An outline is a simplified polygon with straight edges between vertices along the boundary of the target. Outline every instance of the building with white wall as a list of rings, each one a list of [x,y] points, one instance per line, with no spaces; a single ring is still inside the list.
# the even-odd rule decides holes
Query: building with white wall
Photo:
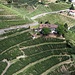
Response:
[[[69,15],[74,16],[75,18],[75,10],[69,10]]]

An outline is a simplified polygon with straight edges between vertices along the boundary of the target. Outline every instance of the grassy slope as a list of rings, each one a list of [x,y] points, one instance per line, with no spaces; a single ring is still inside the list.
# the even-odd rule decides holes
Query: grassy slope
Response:
[[[59,4],[60,3],[55,4],[57,3],[50,3],[48,7],[46,7],[42,5],[38,5],[37,9],[30,13],[29,16],[31,17],[36,15],[39,14],[47,12],[56,11],[60,10],[67,9],[71,6],[70,5],[61,3]]]
[[[30,17],[32,17],[39,14],[47,12],[56,11],[60,10],[67,9],[70,7],[70,4],[62,3],[50,3],[48,7],[43,6],[45,5],[38,4],[36,8],[37,9],[32,10],[34,11],[29,11],[25,8],[15,8],[17,9],[13,8],[14,9],[20,12],[21,14],[26,15]]]
[[[0,9],[4,9],[5,12],[2,11],[2,14],[0,11],[0,15],[10,15],[8,14],[13,15],[21,15],[21,14],[14,10],[12,10],[12,9],[7,7],[7,6],[0,4]]]
[[[23,15],[16,11],[1,4],[0,5],[0,9],[3,9],[5,11],[1,11],[0,14],[0,21],[1,19],[0,24],[0,29],[3,28],[12,26],[16,25],[20,25],[23,24],[21,25],[33,22],[25,16],[25,18]],[[10,20],[10,18],[7,16],[7,19],[6,16],[3,15],[12,15],[11,16],[11,21],[9,21],[8,22],[8,18]],[[15,17],[13,21],[13,14]],[[16,21],[15,19],[16,17]],[[18,20],[19,18],[19,22]],[[2,18],[2,16],[3,16],[3,17]]]
[[[53,12],[54,11],[55,11],[67,9],[70,7],[70,4],[62,3],[50,3],[49,6]]]
[[[48,21],[53,24],[58,22],[58,23],[62,24],[66,23],[70,26],[75,24],[75,20],[68,17],[66,17],[60,14],[49,14],[47,15],[37,19],[40,23],[42,20],[43,23],[47,21]]]

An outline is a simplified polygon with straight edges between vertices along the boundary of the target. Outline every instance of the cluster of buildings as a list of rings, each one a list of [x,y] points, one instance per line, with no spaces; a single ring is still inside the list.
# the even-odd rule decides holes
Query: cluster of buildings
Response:
[[[51,32],[50,31],[51,36],[53,33],[53,35],[57,34],[56,27],[57,29],[58,25],[52,24],[40,24],[39,28],[35,29],[35,32],[39,32],[45,27],[50,28]],[[37,34],[33,34],[32,37],[34,40],[36,38]]]
[[[56,30],[56,29],[58,26],[59,25],[51,24],[40,24],[39,28],[41,32],[42,28],[43,28],[45,27],[50,28],[52,34],[53,33],[57,33]]]
[[[75,17],[75,10],[69,10],[68,14],[74,17]]]

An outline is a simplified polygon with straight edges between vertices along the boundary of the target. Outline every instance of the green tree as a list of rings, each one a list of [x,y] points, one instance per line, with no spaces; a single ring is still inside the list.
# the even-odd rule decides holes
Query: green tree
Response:
[[[73,3],[70,8],[70,10],[74,10],[74,8]]]
[[[8,4],[9,3],[12,3],[12,0],[6,0]]]
[[[64,25],[64,26],[67,30],[68,28],[68,26],[66,22]]]
[[[65,29],[66,33],[68,31],[68,27],[67,23],[64,24]]]
[[[65,31],[65,29],[64,25],[58,25],[58,28],[56,30],[59,35],[64,35]]]
[[[73,0],[68,0],[68,2],[71,2]]]
[[[50,28],[45,27],[41,29],[43,30],[41,31],[43,35],[47,35],[51,32]]]

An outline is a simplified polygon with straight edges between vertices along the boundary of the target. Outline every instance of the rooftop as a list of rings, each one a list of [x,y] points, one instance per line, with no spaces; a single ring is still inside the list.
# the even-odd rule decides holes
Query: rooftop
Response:
[[[75,13],[75,10],[71,10],[69,11]]]
[[[53,28],[57,28],[58,26],[59,25],[51,24],[40,24],[40,27],[38,28],[45,28],[43,27]]]

